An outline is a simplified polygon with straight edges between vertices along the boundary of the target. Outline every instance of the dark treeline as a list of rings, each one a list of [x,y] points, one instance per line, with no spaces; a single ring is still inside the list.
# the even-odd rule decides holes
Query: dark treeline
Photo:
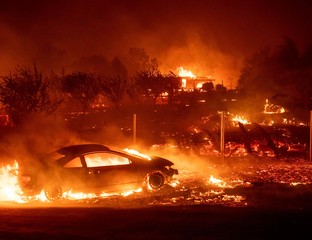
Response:
[[[109,106],[115,109],[133,104],[137,105],[149,103],[154,108],[160,99],[166,99],[165,103],[169,105],[189,105],[197,107],[199,102],[204,99],[208,109],[219,110],[229,108],[223,101],[227,99],[238,99],[245,110],[262,108],[266,98],[271,101],[284,106],[289,109],[311,109],[312,88],[311,84],[312,70],[312,45],[301,53],[293,40],[286,38],[277,46],[268,46],[259,50],[250,56],[246,57],[241,68],[241,74],[238,80],[236,89],[228,89],[221,84],[214,85],[211,81],[204,84],[201,89],[190,92],[186,92],[181,89],[181,78],[171,72],[165,74],[160,72],[158,60],[148,56],[144,49],[134,48],[130,49],[128,55],[124,57],[116,57],[109,61],[103,56],[85,57],[72,64],[72,70],[69,74],[64,70],[60,73],[52,72],[44,75],[37,67],[35,63],[33,67],[18,67],[7,75],[1,76],[0,89],[0,102],[13,125],[17,125],[24,121],[33,114],[49,115],[58,111],[81,111],[86,112],[95,106]]]
[[[301,51],[293,40],[289,38],[286,38],[277,45],[273,46],[267,46],[260,49],[250,56],[246,57],[241,68],[241,73],[238,80],[237,89],[240,97],[249,100],[251,106],[255,106],[260,101],[267,99],[274,103],[280,104],[293,111],[297,109],[308,110],[312,108],[311,102],[312,94],[312,44]]]
[[[151,59],[146,53],[144,49],[132,48],[129,52],[129,56],[122,58],[116,57],[110,61],[101,56],[93,56],[88,59],[84,58],[74,64],[77,69],[68,74],[64,71],[60,74],[53,72],[44,75],[37,67],[35,63],[33,67],[18,67],[7,75],[1,76],[0,89],[0,102],[6,114],[8,114],[11,124],[18,125],[34,114],[49,115],[57,111],[80,111],[87,112],[92,107],[96,105],[103,105],[113,107],[117,109],[130,103],[141,104],[145,102],[144,98],[147,96],[152,99],[155,105],[158,97],[164,92],[168,93],[168,98],[170,103],[174,103],[175,95],[180,87],[181,81],[179,77],[172,73],[162,74],[159,69],[158,63],[156,59]]]

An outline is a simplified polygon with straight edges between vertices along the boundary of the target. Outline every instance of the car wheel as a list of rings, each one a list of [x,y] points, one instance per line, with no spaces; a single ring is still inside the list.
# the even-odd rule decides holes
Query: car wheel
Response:
[[[165,182],[165,179],[163,174],[159,172],[154,172],[149,174],[147,179],[147,183],[150,189],[155,190],[159,189],[163,187]]]
[[[63,191],[62,193],[62,188],[59,186],[55,185],[52,185],[48,186],[44,188],[44,192],[46,197],[49,201],[53,201],[58,199],[61,198]]]

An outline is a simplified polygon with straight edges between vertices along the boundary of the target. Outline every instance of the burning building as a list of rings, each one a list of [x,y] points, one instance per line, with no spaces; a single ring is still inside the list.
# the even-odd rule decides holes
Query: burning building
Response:
[[[182,81],[182,89],[185,91],[194,91],[192,90],[196,89],[198,90],[202,88],[203,84],[214,81],[216,80],[206,77],[200,77],[192,78],[186,77],[184,78],[183,76]]]
[[[190,71],[186,70],[182,67],[177,68],[178,74],[182,79],[182,82],[181,87],[182,85],[182,90],[187,91],[192,91],[196,89],[198,90],[202,88],[203,84],[214,81],[216,80],[209,77],[199,77],[194,74]]]

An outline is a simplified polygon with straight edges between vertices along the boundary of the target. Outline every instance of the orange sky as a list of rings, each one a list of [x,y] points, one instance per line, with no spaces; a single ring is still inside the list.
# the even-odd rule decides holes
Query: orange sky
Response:
[[[238,78],[243,58],[251,54],[261,46],[273,43],[286,36],[293,38],[300,47],[312,42],[311,17],[312,7],[306,1],[258,0],[249,1],[245,0],[167,0],[132,1],[122,0],[53,0],[42,1],[36,0],[22,1],[12,0],[1,4],[0,13],[0,74],[5,74],[18,65],[31,65],[35,62],[40,68],[56,70],[66,67],[83,56],[103,55],[109,58],[124,54],[129,48],[134,47],[144,48],[151,57],[156,57],[161,63],[160,67],[163,72],[176,71],[177,67],[181,66],[192,71],[197,75],[210,76],[216,79],[216,83],[224,82],[227,87],[234,87]]]

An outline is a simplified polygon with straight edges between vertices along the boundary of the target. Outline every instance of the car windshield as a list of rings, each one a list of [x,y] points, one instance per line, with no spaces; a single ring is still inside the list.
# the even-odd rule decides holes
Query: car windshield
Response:
[[[130,164],[129,159],[125,157],[118,154],[114,154],[105,152],[98,152],[100,153],[95,153],[89,154],[84,156],[86,163],[87,167],[94,167],[107,166],[111,166],[126,165]]]

